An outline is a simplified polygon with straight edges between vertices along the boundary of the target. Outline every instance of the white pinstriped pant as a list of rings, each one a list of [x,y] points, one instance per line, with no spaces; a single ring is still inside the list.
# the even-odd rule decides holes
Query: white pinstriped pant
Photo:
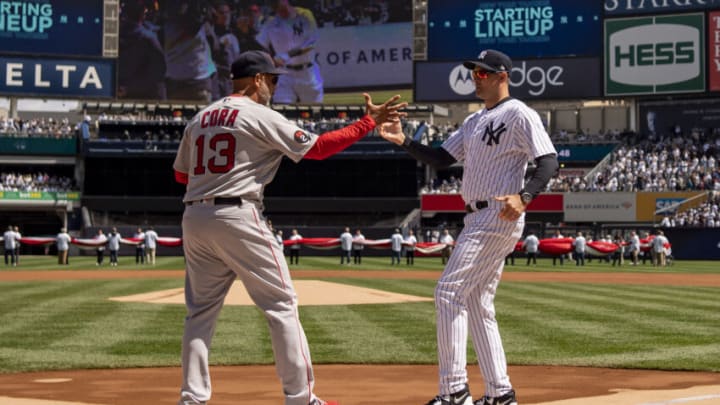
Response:
[[[203,404],[211,398],[211,383],[208,362],[210,347],[216,324],[225,297],[237,277],[242,281],[249,295],[264,314],[268,322],[277,372],[282,382],[286,405],[307,405],[313,398],[314,378],[307,341],[298,316],[297,298],[283,254],[262,216],[253,204],[245,202],[242,206],[230,205],[217,206],[198,204],[186,208],[183,218],[183,240],[186,262],[185,296],[188,313],[186,317],[182,351],[183,381],[180,404]],[[249,400],[238,398],[238,404]]]
[[[435,290],[440,387],[440,395],[447,395],[459,391],[467,381],[467,340],[469,327],[485,385],[485,395],[496,397],[509,392],[512,388],[507,372],[507,364],[497,323],[495,317],[494,299],[504,266],[504,259],[513,249],[522,234],[524,226],[524,215],[516,222],[505,221],[498,218],[499,209],[493,205],[489,208],[465,216],[465,226],[457,240],[455,248]]]

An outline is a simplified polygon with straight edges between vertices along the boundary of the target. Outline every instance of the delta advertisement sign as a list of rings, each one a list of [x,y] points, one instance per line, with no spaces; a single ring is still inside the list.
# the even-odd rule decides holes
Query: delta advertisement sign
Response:
[[[510,78],[511,95],[523,99],[558,99],[593,98],[602,96],[601,82],[601,61],[597,58],[558,58],[560,59],[514,60]],[[440,102],[477,101],[474,82],[470,70],[466,69],[460,61],[452,62],[419,62],[414,63],[414,100],[418,102]]]
[[[115,96],[115,61],[110,59],[92,60],[71,60],[71,59],[0,57],[0,94],[14,94],[21,95],[95,97],[110,98]]]
[[[692,14],[655,16],[614,19],[605,19],[605,92],[606,96],[627,95],[684,93],[705,92],[705,73],[704,16],[701,12]]]

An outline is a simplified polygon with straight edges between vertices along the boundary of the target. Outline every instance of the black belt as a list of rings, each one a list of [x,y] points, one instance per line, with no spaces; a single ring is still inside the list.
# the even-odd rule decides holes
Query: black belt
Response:
[[[193,201],[189,201],[185,203],[186,206],[190,206],[212,201],[213,205],[242,205],[243,201],[241,197],[226,197],[228,198],[221,197],[217,197],[213,199],[212,198],[200,200]]]
[[[314,64],[312,63],[306,63],[306,64],[286,65],[283,67],[293,70],[298,71],[303,70],[312,66]]]
[[[476,201],[472,203],[465,206],[465,211],[469,213],[476,212],[488,207],[488,201],[483,200],[481,201]]]

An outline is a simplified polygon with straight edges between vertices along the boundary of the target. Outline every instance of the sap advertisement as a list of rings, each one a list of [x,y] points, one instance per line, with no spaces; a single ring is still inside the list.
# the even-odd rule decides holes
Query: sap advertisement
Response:
[[[41,55],[102,56],[103,26],[103,0],[36,0],[32,1],[0,1],[0,52],[11,53]]]
[[[518,60],[514,61],[510,77],[510,87],[511,95],[523,99],[560,99],[593,98],[601,96],[601,61],[597,58],[570,58],[566,59]],[[416,62],[414,66],[415,73],[414,82],[414,100],[420,102],[440,102],[477,101],[474,82],[470,71],[463,66],[461,61],[454,62]]]
[[[112,98],[115,94],[115,61],[106,59],[95,60],[44,59],[34,58],[7,57],[0,57],[0,94],[35,95],[64,97],[68,96]]]
[[[599,56],[602,51],[602,5],[600,1],[576,0],[489,1],[447,0],[430,0],[428,4],[428,61],[455,60],[476,57],[482,50],[490,48],[502,50],[512,57],[525,58],[542,58],[573,55],[584,56]]]
[[[702,12],[693,14],[671,15],[613,19],[605,19],[605,92],[607,96],[624,95],[658,94],[705,92],[705,18]]]
[[[656,14],[666,12],[675,12],[692,11],[716,8],[720,7],[720,0],[604,0],[604,11],[606,16],[623,15]]]

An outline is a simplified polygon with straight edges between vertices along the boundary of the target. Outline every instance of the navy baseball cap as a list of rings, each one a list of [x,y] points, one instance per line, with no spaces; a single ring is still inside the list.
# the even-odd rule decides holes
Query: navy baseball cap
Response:
[[[491,72],[507,72],[509,73],[512,68],[512,62],[509,56],[497,50],[488,49],[481,52],[480,53],[477,60],[469,61],[464,61],[463,66],[469,70],[473,70],[478,67]]]
[[[231,68],[232,78],[237,79],[245,77],[252,77],[259,73],[278,74],[283,74],[287,73],[287,70],[276,67],[272,58],[269,54],[263,51],[255,50],[241,53],[233,63]]]

